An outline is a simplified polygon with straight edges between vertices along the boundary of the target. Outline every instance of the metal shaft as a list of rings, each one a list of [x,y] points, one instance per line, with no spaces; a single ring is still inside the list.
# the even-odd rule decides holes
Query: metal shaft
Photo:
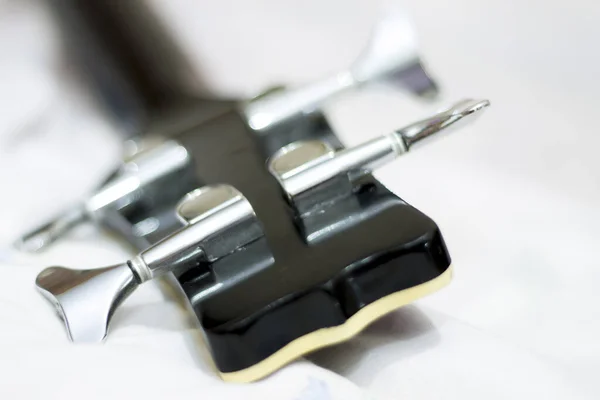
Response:
[[[281,185],[289,197],[293,197],[338,175],[352,171],[362,171],[362,173],[368,173],[378,166],[384,164],[409,151],[418,143],[452,127],[460,121],[465,123],[490,104],[488,100],[464,100],[457,103],[447,110],[386,135],[379,137],[357,146],[342,150],[334,154],[329,155],[307,167],[301,167],[287,174],[280,179]]]
[[[30,252],[36,252],[47,246],[65,234],[74,227],[89,218],[83,206],[78,206],[69,210],[59,216],[48,223],[22,236],[14,245],[20,250]]]

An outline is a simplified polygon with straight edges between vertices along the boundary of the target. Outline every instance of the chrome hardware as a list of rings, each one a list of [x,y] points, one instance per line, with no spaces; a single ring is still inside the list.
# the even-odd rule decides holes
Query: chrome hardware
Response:
[[[281,149],[269,160],[268,167],[273,176],[278,180],[287,197],[291,200],[302,193],[337,176],[348,174],[351,179],[369,173],[378,166],[386,163],[406,153],[415,145],[425,139],[440,132],[456,126],[458,122],[467,122],[490,105],[489,100],[464,100],[455,104],[447,110],[388,134],[371,140],[357,146],[336,152],[327,143],[319,141],[313,141],[293,143]]]
[[[42,271],[36,279],[37,288],[57,307],[65,323],[70,339],[76,342],[93,342],[102,340],[106,336],[111,318],[115,310],[136,288],[140,284],[181,267],[196,265],[199,261],[208,259],[203,244],[217,235],[225,235],[243,223],[256,220],[252,206],[240,192],[228,185],[214,185],[204,187],[188,194],[177,207],[178,217],[185,222],[185,226],[156,244],[143,251],[127,262],[113,266],[97,269],[76,270],[62,267],[50,267]],[[245,236],[245,242],[236,242],[235,246],[241,246],[258,238]]]
[[[247,104],[242,111],[250,128],[256,131],[265,131],[283,122],[303,113],[309,113],[321,107],[323,103],[331,98],[349,90],[371,82],[384,81],[400,86],[422,97],[434,97],[437,93],[437,86],[423,67],[419,57],[415,31],[409,20],[405,15],[397,13],[384,18],[375,28],[365,49],[350,68],[325,78],[298,88],[287,90],[278,90],[264,96],[260,96]]]
[[[106,183],[81,204],[67,211],[50,222],[21,237],[16,243],[17,248],[27,251],[39,251],[63,235],[73,227],[87,220],[111,224],[107,219],[117,217],[116,213],[110,212],[122,209],[149,191],[153,190],[158,181],[173,174],[174,175],[188,166],[192,160],[186,149],[175,141],[170,140],[138,152],[132,156],[116,171]]]

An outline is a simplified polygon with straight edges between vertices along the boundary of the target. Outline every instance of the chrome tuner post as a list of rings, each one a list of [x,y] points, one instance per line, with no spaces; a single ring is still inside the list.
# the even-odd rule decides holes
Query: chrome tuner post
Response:
[[[100,188],[80,204],[60,215],[50,222],[22,236],[15,244],[17,248],[31,252],[41,250],[65,234],[73,227],[85,221],[90,221],[103,225],[114,226],[110,218],[119,218],[119,212],[127,207],[132,207],[142,197],[148,197],[152,194],[156,197],[168,197],[169,193],[163,191],[161,181],[177,177],[183,184],[186,169],[191,166],[191,158],[186,148],[173,140],[169,140],[126,156],[125,161]],[[133,243],[140,238],[128,237]],[[135,233],[126,233],[127,237]],[[152,203],[160,200],[146,201]]]
[[[189,130],[171,134],[169,141],[159,136],[146,135],[141,140],[130,140],[126,143],[124,162],[99,189],[79,205],[70,209],[52,221],[21,237],[15,244],[20,250],[37,251],[46,247],[75,226],[85,221],[89,221],[117,232],[131,244],[141,249],[169,234],[179,227],[171,212],[174,204],[181,196],[203,183],[191,160],[199,156],[189,149],[189,142],[196,142]],[[347,90],[372,82],[384,81],[403,86],[423,98],[437,93],[437,86],[424,69],[419,57],[415,32],[407,17],[401,14],[391,14],[377,25],[366,48],[351,67],[330,77],[296,89],[273,91],[244,104],[239,111],[249,128],[260,134],[273,132],[272,128],[306,115],[321,107],[325,101]],[[282,132],[271,135],[276,148],[297,139]],[[202,134],[202,124],[193,131],[193,136]],[[130,221],[128,215],[142,216],[140,220]],[[217,118],[232,118],[225,114]]]
[[[103,340],[106,336],[111,318],[115,310],[136,288],[140,284],[174,270],[205,262],[209,262],[226,254],[259,238],[262,234],[251,205],[241,193],[230,185],[214,185],[204,187],[189,193],[177,206],[177,214],[184,227],[124,263],[103,268],[77,270],[61,267],[50,267],[42,271],[36,279],[37,288],[57,307],[65,323],[70,339],[75,342],[94,342]],[[246,234],[238,236],[243,240],[229,242],[229,249],[219,248],[220,254],[214,252],[207,244],[217,236],[226,236],[242,226]],[[248,224],[255,226],[248,235]]]
[[[250,128],[259,132],[267,131],[275,126],[304,113],[310,113],[320,108],[324,102],[344,92],[369,83],[383,81],[406,89],[421,97],[428,98],[434,97],[438,93],[437,85],[424,68],[419,56],[415,30],[406,16],[395,12],[383,19],[375,28],[365,49],[350,68],[304,86],[287,90],[274,91],[247,103],[242,110]]]
[[[351,148],[336,151],[325,141],[310,141],[293,143],[281,149],[268,162],[269,171],[278,181],[286,198],[295,206],[299,205],[297,201],[305,193],[316,189],[331,180],[341,176],[345,180],[352,180],[369,173],[378,166],[386,163],[408,152],[419,142],[459,124],[473,119],[490,104],[488,100],[474,100],[467,99],[458,102],[448,109],[423,120]],[[320,198],[311,192],[310,198]]]

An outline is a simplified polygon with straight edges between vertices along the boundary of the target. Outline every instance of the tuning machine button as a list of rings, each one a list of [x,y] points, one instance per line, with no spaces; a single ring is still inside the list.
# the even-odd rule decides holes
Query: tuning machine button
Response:
[[[178,216],[184,225],[181,229],[140,253],[125,263],[98,269],[77,270],[61,267],[51,267],[44,270],[37,277],[36,284],[38,288],[58,309],[64,321],[70,338],[76,342],[92,342],[102,340],[106,335],[111,318],[115,310],[136,288],[139,284],[180,268],[188,268],[196,266],[202,262],[210,262],[258,239],[262,234],[252,207],[246,198],[234,188],[228,185],[205,186],[188,194],[179,204],[177,208]],[[245,229],[250,225],[255,226],[253,230]],[[227,240],[232,235],[235,239]],[[240,230],[246,234],[240,235]]]
[[[158,217],[160,213],[170,209],[180,196],[200,184],[192,167],[192,158],[185,147],[173,140],[165,140],[159,136],[148,136],[141,140],[131,140],[126,143],[123,163],[97,191],[79,205],[71,208],[50,222],[21,237],[16,243],[17,248],[28,251],[39,251],[85,220],[115,229],[138,248],[146,247],[150,237],[159,238],[166,232],[172,232],[176,226],[175,221]],[[382,20],[376,27],[367,46],[351,67],[332,76],[300,88],[286,90],[277,88],[244,104],[241,110],[250,128],[260,133],[300,115],[315,111],[328,99],[349,89],[373,82],[385,81],[400,85],[423,97],[437,92],[436,85],[423,68],[419,57],[415,32],[405,15],[396,13]],[[139,215],[138,206],[143,203],[144,210],[150,210],[148,218],[140,221],[124,221],[124,209],[130,210],[129,215]],[[276,148],[290,138],[282,134],[274,143]]]
[[[278,90],[259,96],[246,104],[242,109],[249,127],[259,133],[267,131],[275,126],[304,113],[310,113],[320,108],[325,101],[346,91],[372,82],[384,82],[407,90],[423,98],[435,97],[438,92],[437,85],[424,68],[419,56],[415,30],[406,15],[396,12],[381,20],[375,27],[368,43],[354,63],[347,69],[307,85],[286,90]]]

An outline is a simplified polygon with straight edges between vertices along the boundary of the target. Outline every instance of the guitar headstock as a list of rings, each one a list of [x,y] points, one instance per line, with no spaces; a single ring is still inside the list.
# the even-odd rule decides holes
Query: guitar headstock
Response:
[[[227,381],[246,382],[261,379],[291,361],[317,349],[350,339],[375,319],[445,286],[451,279],[451,260],[438,226],[429,217],[400,198],[370,174],[375,169],[414,149],[416,144],[471,119],[490,104],[486,101],[464,100],[439,113],[351,148],[345,148],[322,112],[323,106],[342,94],[366,85],[383,83],[428,100],[438,94],[438,86],[428,73],[419,54],[415,31],[404,14],[390,14],[374,28],[369,42],[351,65],[331,75],[298,87],[279,87],[244,102],[206,102],[174,89],[180,80],[168,66],[177,61],[175,56],[156,60],[156,43],[146,35],[130,34],[128,14],[138,14],[134,6],[116,7],[82,2],[71,8],[68,0],[61,0],[56,6],[69,19],[76,14],[90,25],[82,31],[87,39],[83,55],[106,56],[104,67],[92,70],[109,105],[129,134],[140,134],[126,141],[123,161],[94,193],[53,221],[24,236],[19,242],[22,248],[35,251],[43,249],[74,226],[87,220],[113,232],[138,249],[139,253],[123,263],[102,268],[80,269],[49,267],[39,274],[35,285],[58,309],[72,342],[99,342],[107,336],[114,312],[141,283],[166,275],[173,278],[202,330],[221,377]]]
[[[262,378],[294,359],[319,348],[349,339],[374,320],[391,311],[444,286],[451,279],[450,258],[437,225],[432,220],[388,190],[370,174],[374,168],[408,152],[415,143],[472,117],[487,106],[488,101],[461,101],[444,112],[351,148],[338,148],[329,141],[330,131],[312,140],[290,143],[266,160],[260,148],[260,140],[235,112],[202,127],[202,133],[191,131],[179,137],[180,145],[192,156],[197,176],[208,185],[190,192],[172,208],[180,226],[173,233],[149,246],[124,264],[100,269],[78,271],[55,267],[43,271],[37,281],[39,287],[60,309],[73,340],[96,340],[105,337],[113,311],[140,283],[172,272],[197,317],[222,378],[231,381],[249,381]],[[81,313],[86,309],[95,309],[98,315]]]

